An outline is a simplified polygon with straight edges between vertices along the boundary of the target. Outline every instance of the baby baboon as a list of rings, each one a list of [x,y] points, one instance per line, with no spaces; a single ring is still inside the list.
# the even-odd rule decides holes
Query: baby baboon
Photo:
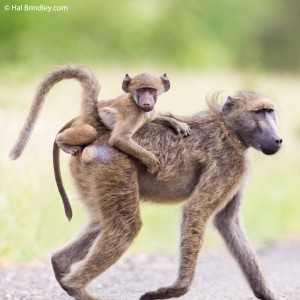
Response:
[[[139,199],[161,203],[175,203],[183,200],[183,211],[180,248],[181,252],[179,272],[174,284],[145,294],[139,299],[144,300],[179,297],[187,292],[193,279],[197,257],[202,244],[207,223],[211,218],[243,271],[256,297],[263,300],[273,300],[277,299],[269,289],[260,270],[253,250],[243,229],[240,211],[244,187],[248,172],[247,151],[252,147],[268,155],[276,153],[280,148],[282,141],[277,132],[274,106],[270,100],[254,92],[239,92],[232,97],[228,97],[224,105],[220,106],[214,101],[209,101],[209,110],[190,117],[182,118],[191,128],[192,134],[184,139],[175,139],[173,134],[158,124],[149,123],[136,133],[133,138],[139,145],[159,154],[160,166],[159,175],[148,173],[141,164],[108,145],[109,133],[104,127],[99,129],[99,137],[93,146],[97,152],[97,159],[88,164],[81,159],[80,154],[72,157],[70,167],[82,201],[89,214],[89,224],[77,238],[52,256],[52,262],[56,278],[62,287],[77,300],[91,300],[96,299],[84,290],[91,280],[102,273],[118,260],[131,243],[141,228],[139,209]],[[71,265],[80,261],[80,265],[71,272]]]
[[[154,154],[142,147],[132,140],[134,133],[147,123],[155,119],[158,122],[163,122],[172,127],[177,131],[183,133],[184,137],[190,133],[188,125],[177,120],[156,115],[155,109],[155,105],[158,96],[170,88],[170,82],[165,74],[159,78],[147,73],[143,73],[131,78],[127,73],[122,84],[122,89],[126,94],[122,95],[115,99],[102,101],[98,101],[98,109],[101,120],[112,132],[109,141],[110,146],[114,146],[126,153],[140,160],[147,166],[147,170],[151,173],[157,172],[159,168],[159,162],[157,158]],[[89,125],[83,124],[81,116],[72,121],[67,128],[59,132],[56,138],[56,142],[61,149],[68,153],[75,154],[81,150],[81,146],[94,142],[96,138],[94,133],[89,129]],[[83,153],[82,158],[86,161],[90,161],[94,156],[94,147],[89,147]]]

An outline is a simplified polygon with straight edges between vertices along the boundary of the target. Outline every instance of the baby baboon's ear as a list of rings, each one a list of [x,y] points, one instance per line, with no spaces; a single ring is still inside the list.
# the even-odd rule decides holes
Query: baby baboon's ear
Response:
[[[125,93],[129,93],[129,86],[131,82],[132,78],[127,74],[126,74],[124,79],[123,80],[122,84],[122,88]]]
[[[170,82],[166,74],[166,72],[164,75],[159,78],[163,81],[162,82],[164,87],[164,92],[168,91],[170,88]]]
[[[233,104],[233,98],[230,96],[228,96],[226,101],[222,109],[222,112],[226,115],[231,111]]]

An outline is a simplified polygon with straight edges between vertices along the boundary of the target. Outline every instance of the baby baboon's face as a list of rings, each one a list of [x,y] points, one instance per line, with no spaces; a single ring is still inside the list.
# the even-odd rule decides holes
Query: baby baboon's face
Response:
[[[149,73],[142,73],[131,78],[127,73],[122,83],[122,88],[124,92],[129,93],[135,101],[136,103],[142,111],[147,112],[152,111],[156,103],[158,96],[164,92],[168,91],[170,87],[170,83],[168,78],[166,74],[162,75],[161,77],[157,77]]]

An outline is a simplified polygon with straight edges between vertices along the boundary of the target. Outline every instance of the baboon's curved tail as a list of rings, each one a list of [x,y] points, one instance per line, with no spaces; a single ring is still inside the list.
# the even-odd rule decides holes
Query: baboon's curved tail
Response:
[[[54,142],[53,149],[53,163],[55,178],[57,186],[63,202],[65,213],[69,221],[72,219],[72,215],[73,215],[71,206],[67,195],[64,188],[61,176],[60,165],[60,149],[57,144],[58,143]]]
[[[64,206],[65,214],[70,222],[71,218],[72,220],[72,215],[73,215],[71,206],[67,195],[65,191],[61,175],[60,164],[60,149],[55,140],[53,146],[53,165],[55,178],[57,186],[58,189]],[[60,129],[59,133],[70,127],[72,123],[73,123],[75,119],[73,119],[67,123],[64,127]]]
[[[100,88],[99,84],[94,74],[89,69],[76,65],[68,65],[59,67],[47,75],[43,81],[40,84],[37,90],[28,116],[22,129],[19,134],[18,140],[10,152],[9,158],[13,160],[17,159],[22,153],[28,142],[31,133],[45,100],[45,97],[52,87],[57,83],[64,79],[77,79],[81,83],[83,91],[82,106],[82,113],[90,118],[89,119],[96,124],[98,115],[97,110],[97,100]]]

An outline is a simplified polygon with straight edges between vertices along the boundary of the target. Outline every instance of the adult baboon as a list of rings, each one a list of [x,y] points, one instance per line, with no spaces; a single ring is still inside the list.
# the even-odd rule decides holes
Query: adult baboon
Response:
[[[243,229],[239,212],[246,178],[248,172],[247,149],[252,147],[268,155],[276,153],[283,142],[277,133],[274,106],[271,101],[255,92],[239,92],[232,97],[228,97],[223,107],[218,105],[214,101],[210,101],[208,110],[190,117],[179,119],[188,123],[192,131],[190,136],[178,139],[171,131],[157,124],[149,123],[134,135],[134,140],[143,147],[158,154],[161,165],[158,174],[150,174],[144,165],[107,144],[110,132],[105,128],[100,129],[100,137],[94,145],[97,145],[97,160],[88,164],[83,161],[79,155],[72,157],[70,166],[76,185],[89,214],[89,223],[80,236],[51,257],[57,280],[66,291],[77,300],[88,300],[97,299],[86,292],[85,287],[93,279],[115,263],[128,247],[137,234],[141,226],[139,211],[139,199],[146,201],[174,203],[183,200],[183,210],[181,240],[181,253],[179,273],[174,284],[143,295],[140,300],[165,299],[181,296],[187,292],[193,279],[197,256],[202,245],[205,229],[209,219],[213,217],[214,223],[243,271],[256,297],[265,300],[273,300],[277,299],[268,288],[258,265],[256,258]],[[77,269],[70,271],[72,264],[81,261]]]

